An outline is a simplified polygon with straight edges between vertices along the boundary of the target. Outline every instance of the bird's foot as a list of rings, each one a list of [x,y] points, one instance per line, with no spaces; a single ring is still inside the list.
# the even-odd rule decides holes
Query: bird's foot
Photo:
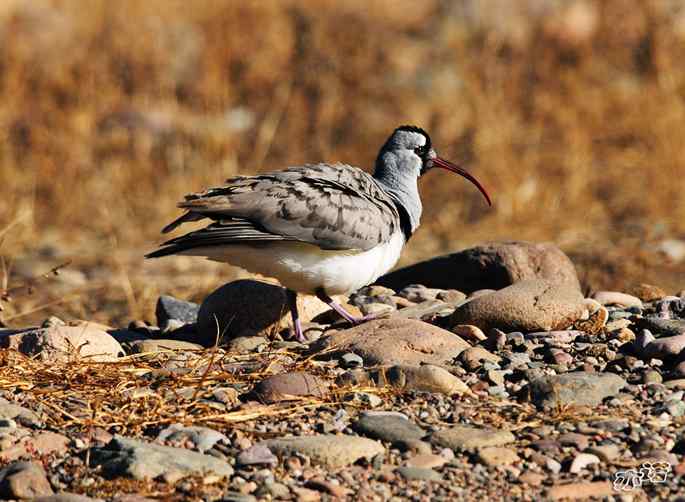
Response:
[[[305,344],[309,342],[305,336],[302,327],[297,308],[296,294],[294,291],[288,290],[287,293],[288,297],[288,301],[291,311],[292,318],[293,324],[293,329],[296,340],[301,343]]]
[[[379,313],[368,314],[361,317],[355,317],[342,307],[342,306],[327,295],[320,289],[316,294],[319,299],[330,306],[334,310],[345,320],[354,326],[356,326],[372,320],[377,319],[386,315],[385,313],[377,314]]]
[[[355,317],[350,314],[350,319],[346,319],[353,325],[356,326],[364,323],[370,321],[386,317],[389,315],[385,312],[381,313],[374,313],[365,315],[361,317]]]

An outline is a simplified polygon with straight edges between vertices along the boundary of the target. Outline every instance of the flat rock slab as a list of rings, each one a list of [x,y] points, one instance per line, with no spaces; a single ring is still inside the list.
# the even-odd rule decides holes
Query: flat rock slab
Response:
[[[450,448],[456,451],[498,446],[504,445],[515,441],[514,435],[509,431],[491,428],[486,428],[467,425],[458,425],[449,428],[434,432],[430,439],[431,443],[444,447]]]
[[[33,498],[31,502],[104,502],[104,499],[96,498],[91,498],[84,495],[79,494],[62,492],[57,494],[52,495]]]
[[[362,417],[354,423],[353,429],[360,434],[373,438],[393,443],[403,441],[419,440],[425,436],[426,432],[420,427],[414,423],[404,418],[394,415],[362,415]]]
[[[336,381],[339,385],[374,386],[384,387],[389,386],[400,390],[438,393],[448,395],[470,393],[470,388],[458,377],[441,367],[428,364],[418,366],[402,365],[376,368],[368,371],[359,369],[346,372],[339,376]]]
[[[547,495],[550,500],[577,500],[600,499],[604,497],[610,497],[617,493],[610,481],[598,481],[594,482],[581,482],[556,485],[549,488]]]
[[[446,330],[418,320],[391,318],[374,320],[352,328],[322,338],[312,344],[312,350],[317,351],[335,347],[338,353],[354,352],[363,358],[365,366],[403,364],[409,365],[430,364],[448,364],[470,345],[460,337]]]
[[[291,455],[296,453],[307,456],[315,463],[330,468],[340,468],[353,463],[362,458],[369,459],[385,452],[383,445],[370,439],[347,435],[318,435],[314,436],[287,437],[265,441],[262,443],[278,456]]]
[[[226,462],[217,458],[182,448],[170,447],[127,438],[116,435],[105,447],[93,450],[93,458],[95,462],[102,465],[106,474],[113,476],[125,475],[137,479],[153,479],[159,476],[165,476],[176,480],[185,476],[211,474],[227,478],[233,474],[233,468]]]
[[[201,426],[185,426],[181,424],[173,424],[158,433],[157,441],[162,442],[169,441],[173,442],[190,441],[198,451],[204,452],[212,448],[216,443],[221,442],[226,444],[230,444],[230,440],[227,436],[220,432],[210,428]]]
[[[432,288],[455,289],[468,293],[481,289],[501,289],[522,280],[533,279],[545,279],[555,283],[565,283],[579,290],[580,286],[575,268],[570,259],[556,246],[550,243],[534,243],[522,241],[506,241],[489,243],[417,263],[394,271],[380,278],[376,283],[398,290],[409,284],[417,283]]]
[[[538,378],[530,383],[530,392],[533,402],[540,407],[546,408],[561,405],[568,405],[595,406],[601,403],[605,398],[615,396],[627,384],[625,380],[616,374],[610,373],[571,372],[563,374]]]
[[[583,296],[578,289],[567,284],[556,284],[537,279],[521,281],[491,294],[480,296],[457,308],[449,320],[449,325],[472,324],[485,331],[495,328],[508,332],[515,331],[531,332],[563,330],[580,318],[584,310]]]
[[[433,481],[442,481],[442,475],[432,469],[428,468],[415,467],[407,466],[397,467],[396,472],[404,478],[408,480]]]

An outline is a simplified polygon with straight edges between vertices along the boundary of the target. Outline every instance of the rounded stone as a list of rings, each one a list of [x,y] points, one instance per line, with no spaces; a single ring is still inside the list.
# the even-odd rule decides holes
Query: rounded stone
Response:
[[[362,357],[365,366],[403,364],[410,365],[431,364],[445,364],[450,362],[470,345],[458,336],[446,330],[419,320],[394,318],[380,319],[367,322],[356,327],[325,336],[313,343],[311,349],[316,352],[335,347],[336,352],[331,355],[353,352]]]
[[[460,379],[442,367],[428,364],[418,366],[400,365],[394,366],[384,371],[384,378],[392,387],[425,392],[438,393],[448,395],[469,393],[469,387]]]
[[[469,340],[475,343],[479,342],[487,339],[487,337],[480,328],[470,325],[457,325],[452,328],[453,332],[467,340]]]
[[[634,307],[643,308],[642,301],[636,297],[625,293],[612,291],[598,291],[592,297],[602,305],[620,305],[626,307]]]
[[[679,335],[660,338],[654,340],[644,346],[640,353],[640,355],[646,358],[656,358],[675,357],[685,350],[685,333]]]
[[[499,363],[502,359],[500,357],[479,346],[475,346],[467,349],[459,355],[459,359],[464,365],[468,369],[472,371],[478,369],[484,362]]]
[[[353,425],[354,430],[363,435],[373,438],[393,443],[401,441],[420,440],[427,434],[421,427],[404,418],[393,415],[375,415],[363,414]]]
[[[49,328],[29,330],[14,333],[4,337],[0,337],[0,347],[13,349],[28,356],[35,356],[43,362],[66,362],[76,360],[83,360],[93,362],[112,362],[117,360],[119,356],[124,355],[124,351],[121,345],[109,334],[97,326],[86,323],[80,326],[54,326]]]
[[[659,300],[667,296],[667,294],[663,289],[659,287],[654,285],[646,284],[642,283],[635,286],[630,289],[629,293],[644,302],[650,302],[654,301]]]
[[[458,252],[438,257],[411,265],[392,272],[380,278],[377,282],[398,290],[408,284],[419,283],[430,288],[455,289],[468,293],[485,288],[500,289],[522,280],[533,279],[543,279],[558,283],[563,283],[580,290],[579,280],[573,263],[558,247],[550,243],[534,243],[522,241],[505,241],[488,243]]]
[[[319,377],[303,372],[296,372],[292,373],[284,373],[271,376],[260,382],[255,386],[254,391],[255,395],[263,402],[272,403],[286,400],[301,396],[311,396],[321,398],[325,397],[328,393],[329,383]]]
[[[241,336],[260,336],[271,337],[291,324],[286,289],[280,286],[254,280],[237,280],[224,285],[213,292],[202,302],[198,315],[198,342],[206,346],[213,346],[218,340],[220,345],[227,340]],[[306,323],[330,308],[322,302],[312,296],[298,295],[298,308],[301,320]]]
[[[528,332],[562,330],[568,327],[581,317],[584,310],[583,297],[579,290],[567,284],[555,284],[538,279],[522,281],[491,294],[473,299],[455,310],[449,321],[449,325],[468,324],[475,325],[485,331],[496,328],[509,332],[514,331]]]

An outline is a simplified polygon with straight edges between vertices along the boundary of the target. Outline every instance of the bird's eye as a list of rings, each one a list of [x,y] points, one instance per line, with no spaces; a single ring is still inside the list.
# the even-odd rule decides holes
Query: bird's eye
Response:
[[[426,144],[421,146],[417,146],[414,150],[417,155],[422,156],[426,154],[427,150]]]

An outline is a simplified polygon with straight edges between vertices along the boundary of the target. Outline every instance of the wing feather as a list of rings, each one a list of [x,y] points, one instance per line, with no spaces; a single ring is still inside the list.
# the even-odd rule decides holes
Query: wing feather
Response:
[[[185,222],[208,218],[218,221],[205,229],[188,235],[193,235],[192,242],[217,243],[251,242],[281,240],[295,240],[310,243],[324,249],[353,250],[367,250],[389,241],[393,233],[400,229],[400,215],[394,201],[384,192],[371,175],[360,169],[345,165],[315,164],[252,176],[241,176],[228,179],[226,185],[187,196],[178,206],[189,211],[164,229],[172,229]]]

